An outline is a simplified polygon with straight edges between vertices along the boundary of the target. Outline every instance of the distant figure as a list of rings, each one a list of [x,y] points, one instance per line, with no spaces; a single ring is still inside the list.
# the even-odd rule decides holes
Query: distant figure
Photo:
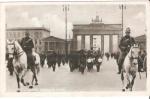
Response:
[[[114,57],[114,53],[112,51],[111,56],[112,59]]]
[[[107,59],[108,62],[110,55],[107,51],[107,53],[105,53],[105,55]]]
[[[146,55],[145,51],[141,50],[139,53],[138,60],[138,72],[143,72],[144,71],[143,62],[144,64],[144,59]]]

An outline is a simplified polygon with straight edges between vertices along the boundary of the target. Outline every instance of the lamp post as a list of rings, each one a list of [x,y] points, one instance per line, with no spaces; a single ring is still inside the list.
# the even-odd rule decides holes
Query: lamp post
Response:
[[[63,5],[63,11],[65,14],[65,53],[67,58],[68,54],[68,46],[67,35],[67,31],[68,27],[67,26],[68,18],[67,14],[68,16],[69,6],[70,5]]]
[[[123,36],[124,24],[124,9],[126,9],[126,6],[122,4],[122,5],[119,6],[119,8],[120,8],[122,12],[122,17],[121,15],[122,19],[121,18],[122,21],[122,38]]]

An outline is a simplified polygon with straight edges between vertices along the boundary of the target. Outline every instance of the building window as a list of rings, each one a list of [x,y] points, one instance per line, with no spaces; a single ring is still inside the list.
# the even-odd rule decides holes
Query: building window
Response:
[[[47,49],[52,50],[53,46],[53,43],[49,42],[49,48]]]
[[[45,42],[45,50],[48,51],[48,42]]]

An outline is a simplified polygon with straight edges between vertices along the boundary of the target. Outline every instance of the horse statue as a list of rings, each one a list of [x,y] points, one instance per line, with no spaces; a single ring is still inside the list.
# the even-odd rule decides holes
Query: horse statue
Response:
[[[139,47],[135,45],[131,47],[129,52],[126,56],[124,61],[121,73],[121,78],[123,86],[122,91],[126,91],[124,90],[129,89],[131,92],[134,84],[134,81],[136,77],[136,75],[138,68],[138,59]],[[126,84],[125,82],[124,79],[125,80],[127,80]]]
[[[21,83],[25,86],[26,86],[30,85],[29,88],[33,88],[33,84],[31,85],[31,84],[34,80],[36,77],[36,73],[32,71],[36,71],[35,68],[32,70],[31,70],[33,74],[32,78],[32,82],[30,83],[26,82],[25,84],[24,79],[24,78],[26,75],[28,71],[27,68],[27,56],[25,52],[24,52],[22,48],[18,42],[19,41],[13,40],[11,41],[7,40],[7,44],[5,45],[7,45],[7,49],[8,57],[12,57],[13,58],[13,62],[14,72],[16,75],[17,82],[18,86],[18,88],[17,92],[20,92],[20,87],[21,89],[20,83]],[[35,56],[35,53],[34,52],[35,60],[35,64],[36,64],[40,63],[38,61],[40,60],[36,60],[38,59],[36,54]],[[39,67],[38,70],[39,72]],[[34,65],[33,67],[35,67]]]

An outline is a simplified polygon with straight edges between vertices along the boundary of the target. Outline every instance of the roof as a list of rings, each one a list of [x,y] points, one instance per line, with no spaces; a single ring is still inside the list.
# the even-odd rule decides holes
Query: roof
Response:
[[[87,29],[85,30],[89,29],[100,30],[120,30],[121,32],[122,29],[121,24],[111,24],[97,23],[93,23],[89,24],[74,24],[73,26],[73,30],[80,30],[78,29],[83,30]]]
[[[140,36],[135,37],[135,40],[138,41],[145,41],[146,43],[146,35],[145,34]]]
[[[14,27],[12,28],[7,28],[7,31],[11,31],[20,30],[43,30],[49,32],[51,31],[49,30],[44,27]]]
[[[42,41],[46,41],[55,42],[65,42],[65,40],[63,39],[52,36],[48,36],[50,37],[43,38]]]

